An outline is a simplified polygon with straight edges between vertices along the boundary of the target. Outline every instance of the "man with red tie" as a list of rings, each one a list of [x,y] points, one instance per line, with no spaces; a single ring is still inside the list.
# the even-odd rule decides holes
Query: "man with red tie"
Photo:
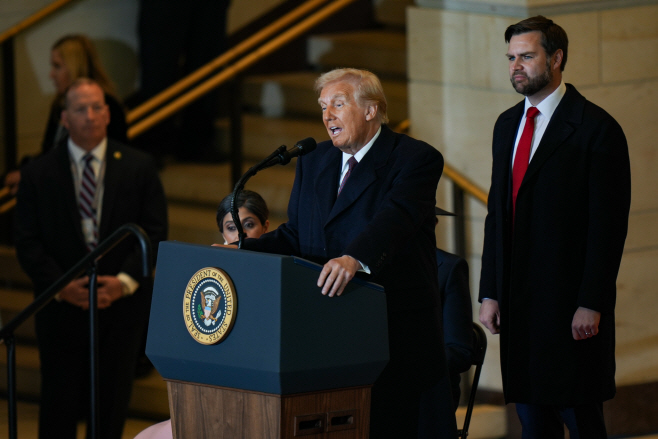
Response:
[[[525,438],[563,438],[566,423],[572,438],[607,438],[601,404],[615,395],[614,316],[616,281],[627,231],[630,202],[630,169],[627,143],[621,127],[609,114],[584,98],[572,85],[563,83],[562,75],[567,59],[568,39],[563,29],[545,17],[536,16],[508,27],[505,33],[510,79],[515,90],[526,97],[523,101],[501,114],[494,127],[492,180],[486,220],[480,289],[480,321],[494,334],[500,333],[501,369],[506,403],[515,403]]]

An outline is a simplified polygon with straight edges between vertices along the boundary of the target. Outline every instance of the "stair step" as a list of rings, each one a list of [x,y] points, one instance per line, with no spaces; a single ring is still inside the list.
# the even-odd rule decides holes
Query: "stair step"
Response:
[[[330,139],[318,110],[317,117],[310,119],[279,119],[249,114],[243,115],[244,145],[244,155],[251,160],[260,160],[272,153],[278,146],[283,145],[291,147],[298,141],[308,137],[313,137],[318,143]],[[284,169],[294,171],[293,163],[287,165]],[[317,104],[317,98],[313,101]],[[271,170],[267,169],[264,173]]]
[[[401,31],[397,32],[382,30],[374,31],[359,31],[342,33],[322,34],[309,37],[307,44],[307,59],[310,64],[324,71],[332,68],[349,66],[371,70],[381,78],[406,78],[406,34]]]
[[[15,349],[15,354],[16,362],[15,367],[17,396],[22,399],[36,400],[39,395],[40,377],[39,368],[40,364],[38,350],[36,346],[32,346],[21,344],[16,344]],[[7,367],[6,346],[0,355],[0,376],[7,377]],[[6,395],[7,389],[7,380],[3,378],[0,382],[0,392]]]
[[[468,439],[493,439],[507,437],[507,417],[505,407],[503,406],[483,404],[478,404],[474,406],[469,429]],[[460,406],[457,411],[456,415],[457,419],[457,424],[460,429],[463,425],[466,412],[466,407]]]
[[[253,76],[245,79],[243,87],[243,97],[246,107],[261,112],[266,118],[297,117],[304,117],[317,123],[321,121],[321,112],[317,101],[318,96],[313,88],[315,81],[319,75],[314,72],[297,72],[288,74]],[[387,98],[389,118],[392,124],[396,124],[408,117],[407,106],[407,86],[406,81],[394,80],[382,80],[382,85]]]

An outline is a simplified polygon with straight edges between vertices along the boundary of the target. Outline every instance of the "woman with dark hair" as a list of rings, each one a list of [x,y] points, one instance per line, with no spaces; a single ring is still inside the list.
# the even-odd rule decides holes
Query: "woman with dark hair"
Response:
[[[248,238],[258,238],[268,230],[269,224],[269,211],[264,200],[258,193],[248,190],[243,190],[238,196],[236,202],[241,223],[244,231]],[[217,222],[219,230],[222,234],[226,243],[230,243],[238,241],[238,232],[233,220],[231,213],[231,202],[232,194],[229,194],[221,201],[217,211]]]

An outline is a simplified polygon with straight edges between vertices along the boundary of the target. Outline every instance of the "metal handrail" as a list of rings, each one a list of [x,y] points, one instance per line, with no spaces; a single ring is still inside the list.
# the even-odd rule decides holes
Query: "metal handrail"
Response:
[[[151,258],[151,246],[149,238],[141,227],[133,223],[128,223],[118,229],[70,269],[14,318],[0,329],[0,339],[7,345],[7,378],[9,438],[17,439],[16,383],[15,368],[15,347],[14,332],[20,325],[50,302],[66,285],[86,272],[90,271],[90,336],[91,378],[91,437],[96,438],[98,433],[97,390],[97,344],[96,321],[97,308],[96,297],[96,262],[131,234],[135,235],[140,243],[142,259],[142,275],[147,278],[150,274]]]
[[[41,9],[7,30],[0,35],[0,44],[4,43],[7,40],[52,14],[74,0],[57,0]]]
[[[305,32],[356,0],[337,0],[332,2],[273,39],[243,57],[232,65],[227,67],[217,74],[147,117],[131,126],[128,131],[128,138],[132,139],[170,116],[215,88],[233,78],[238,74]]]

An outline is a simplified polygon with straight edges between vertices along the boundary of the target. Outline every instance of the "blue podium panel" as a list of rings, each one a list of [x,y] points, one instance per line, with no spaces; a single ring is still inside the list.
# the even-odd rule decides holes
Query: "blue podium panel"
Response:
[[[388,345],[386,315],[386,299],[382,288],[377,285],[357,280],[351,282],[341,297],[330,298],[322,295],[316,284],[321,266],[293,257],[164,241],[159,247],[146,353],[164,379],[176,380],[277,394],[287,394],[372,384],[388,361]],[[189,282],[198,270],[211,266],[224,271],[233,283],[236,303],[233,328],[218,344],[206,345],[200,343],[188,333],[184,312],[185,293]]]

